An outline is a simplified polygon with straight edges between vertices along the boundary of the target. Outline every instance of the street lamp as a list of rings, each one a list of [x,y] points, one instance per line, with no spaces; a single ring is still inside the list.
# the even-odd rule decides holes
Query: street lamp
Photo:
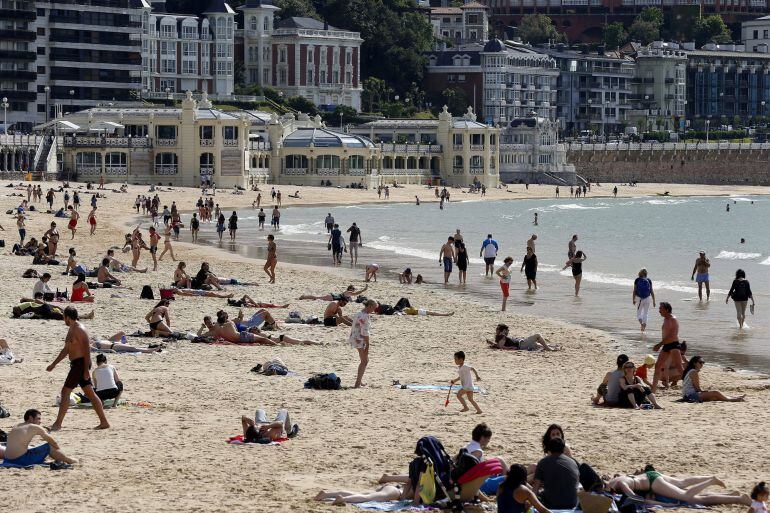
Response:
[[[45,97],[45,105],[46,109],[45,122],[47,123],[49,120],[49,97],[50,89],[49,85],[44,87]]]
[[[69,91],[70,105],[70,113],[74,112],[73,111],[73,99],[75,92],[73,89],[70,89]]]
[[[8,98],[3,96],[2,100],[2,104],[1,104],[4,110],[4,131],[7,135],[7,108],[9,107]]]
[[[708,144],[709,139],[709,135],[710,119],[706,119],[705,123],[706,129],[706,144]]]
[[[166,95],[168,100],[172,100],[173,99],[171,95],[171,91],[170,87],[166,87],[165,90]]]

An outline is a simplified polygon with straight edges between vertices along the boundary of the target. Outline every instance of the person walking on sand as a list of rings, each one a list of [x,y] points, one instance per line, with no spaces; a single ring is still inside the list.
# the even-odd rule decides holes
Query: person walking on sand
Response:
[[[578,297],[582,278],[582,264],[587,259],[587,255],[582,251],[578,250],[575,255],[568,260],[562,270],[566,270],[570,266],[575,283],[575,296]]]
[[[97,206],[93,206],[91,211],[89,213],[87,219],[87,221],[90,227],[90,235],[94,235],[96,228],[97,224],[96,215]]]
[[[63,421],[69,407],[71,394],[75,387],[79,386],[91,402],[100,422],[96,429],[108,429],[110,426],[105,415],[102,402],[96,394],[91,381],[89,371],[91,366],[90,347],[90,341],[88,333],[83,325],[79,322],[77,309],[71,306],[64,309],[64,322],[69,329],[65,339],[64,347],[54,361],[45,369],[50,373],[67,356],[70,361],[70,369],[61,391],[58,415],[49,431],[57,431],[61,429]]]
[[[447,284],[452,271],[452,264],[456,259],[454,249],[454,239],[451,235],[445,244],[440,248],[439,261],[441,266],[443,263],[444,277],[444,284]]]
[[[488,234],[480,249],[480,257],[483,257],[485,264],[485,277],[491,276],[494,271],[494,264],[499,248],[498,243],[492,238],[492,234]]]
[[[269,234],[267,237],[268,244],[267,245],[267,256],[265,264],[263,268],[264,272],[270,277],[268,284],[269,283],[275,284],[275,270],[277,263],[277,247],[274,241],[275,238],[273,234]]]
[[[166,253],[170,253],[172,261],[176,261],[173,250],[171,241],[172,227],[169,225],[167,225],[164,234],[164,249],[157,260],[162,261],[163,257]]]
[[[73,240],[77,229],[77,225],[80,215],[72,206],[68,206],[68,210],[70,214],[70,219],[68,224],[68,228],[71,232],[71,240]]]
[[[739,329],[743,329],[745,321],[747,304],[749,299],[751,300],[751,312],[753,313],[755,304],[749,281],[746,278],[745,270],[738,269],[735,275],[735,279],[732,283],[731,287],[725,300],[726,304],[731,297],[734,302],[736,310]]]
[[[675,369],[674,375],[681,376],[684,370],[682,361],[681,350],[682,347],[679,341],[678,333],[679,329],[679,323],[676,317],[672,313],[672,308],[669,302],[661,302],[659,305],[659,313],[664,319],[662,327],[662,337],[661,341],[653,347],[653,351],[661,351],[655,366],[652,387],[653,392],[657,391],[658,382],[662,381],[665,387],[668,387],[669,381],[669,360]]]
[[[699,256],[696,260],[691,275],[691,280],[695,280],[698,285],[698,292],[699,300],[702,300],[702,290],[705,283],[707,302],[710,297],[710,279],[709,275],[710,261],[706,257],[705,251],[700,251]]]
[[[463,407],[460,412],[470,411],[465,401],[466,396],[470,403],[475,409],[477,414],[481,414],[482,411],[474,399],[474,383],[471,373],[473,373],[478,381],[482,381],[474,367],[465,364],[465,353],[462,351],[457,351],[454,355],[454,359],[455,363],[458,367],[458,377],[450,381],[450,387],[459,381],[461,383],[461,387],[456,396]]]
[[[359,364],[355,384],[355,388],[359,388],[366,385],[362,381],[365,372],[369,361],[370,335],[370,326],[371,328],[370,314],[374,313],[378,305],[376,301],[370,299],[364,302],[364,308],[353,316],[351,330],[348,340],[351,346],[357,350],[359,355]]]
[[[637,318],[640,324],[640,328],[643,333],[646,329],[650,305],[655,306],[655,297],[651,280],[648,277],[648,271],[643,267],[639,272],[637,277],[634,282],[632,294],[632,302],[637,308]]]
[[[506,306],[509,295],[509,290],[511,279],[511,274],[510,267],[513,262],[513,258],[509,256],[504,259],[504,265],[497,269],[495,273],[500,279],[500,285],[502,293],[502,306],[501,311],[506,311]]]
[[[190,221],[190,227],[192,238],[192,243],[197,243],[199,230],[200,226],[200,221],[197,215],[197,213],[193,213],[192,217]]]

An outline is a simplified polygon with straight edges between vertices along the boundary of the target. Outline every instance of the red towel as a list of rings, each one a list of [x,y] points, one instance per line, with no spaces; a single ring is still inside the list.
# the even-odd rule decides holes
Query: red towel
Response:
[[[490,459],[481,462],[473,467],[461,476],[458,480],[458,484],[462,485],[478,478],[503,474],[503,468],[501,462],[497,459]]]

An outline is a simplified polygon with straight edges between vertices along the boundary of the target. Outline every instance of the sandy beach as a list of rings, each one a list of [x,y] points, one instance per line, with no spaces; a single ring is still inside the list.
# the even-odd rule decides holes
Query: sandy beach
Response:
[[[374,317],[370,361],[363,389],[351,389],[359,358],[347,343],[348,329],[286,324],[280,332],[325,343],[318,347],[240,347],[171,342],[161,354],[106,355],[125,385],[125,405],[106,410],[112,429],[93,432],[98,419],[90,409],[70,409],[62,430],[54,435],[65,453],[83,463],[68,471],[0,469],[6,491],[2,504],[10,511],[247,511],[340,511],[338,507],[311,500],[321,488],[369,490],[383,473],[405,473],[418,437],[435,434],[452,455],[467,442],[476,423],[484,420],[495,432],[486,455],[503,457],[509,463],[535,463],[541,455],[540,439],[549,423],[561,424],[575,456],[603,473],[632,472],[650,463],[666,474],[716,474],[732,489],[748,492],[767,470],[763,436],[770,393],[770,379],[707,365],[701,375],[702,386],[730,394],[747,393],[747,403],[681,404],[678,390],[659,393],[662,412],[593,408],[588,400],[605,373],[613,369],[619,343],[602,332],[524,314],[514,306],[504,313],[433,286],[405,286],[387,278],[369,286],[366,296],[392,305],[402,296],[424,309],[455,312],[454,317]],[[9,431],[27,408],[41,409],[45,426],[56,416],[55,400],[67,371],[66,361],[49,374],[45,369],[62,348],[66,327],[62,321],[10,319],[10,311],[21,295],[30,296],[35,280],[20,278],[26,268],[52,272],[51,288],[70,289],[75,277],[61,276],[64,266],[31,266],[31,257],[12,256],[9,249],[18,238],[13,217],[6,215],[2,222],[5,245],[0,275],[1,334],[24,363],[0,367],[0,401],[13,415],[0,421],[0,428]],[[228,291],[260,301],[291,304],[289,309],[272,311],[280,321],[292,310],[321,317],[325,301],[296,301],[299,294],[339,292],[349,283],[363,287],[363,263],[357,269],[278,264],[276,285],[268,284],[261,262],[190,242],[186,227],[173,249],[192,275],[207,260],[216,274],[259,283],[255,286],[227,286]],[[169,284],[176,264],[166,257],[155,272],[119,275],[133,290],[96,289],[96,303],[77,305],[81,312],[95,311],[95,320],[84,322],[91,332],[105,337],[120,329],[130,333],[147,327],[144,317],[156,303],[138,298],[142,285]],[[82,194],[81,221],[73,242],[62,218],[59,254],[74,246],[81,262],[94,267],[110,246],[121,246],[126,227],[134,222],[133,200],[149,188],[130,185],[126,194],[108,191],[99,201],[97,234],[89,236],[86,219],[91,194]],[[458,375],[451,354],[463,349],[482,378],[481,415],[460,412],[456,399],[444,408],[444,394],[396,389],[391,383],[444,384]],[[262,407],[270,414],[287,407],[302,433],[280,446],[234,446],[224,440],[241,432],[240,417]],[[318,204],[339,205],[379,201],[373,191],[281,186],[284,207]],[[668,191],[671,196],[770,194],[770,187],[641,184],[637,187],[619,186],[618,196],[654,195]],[[552,353],[494,351],[485,347],[498,321],[507,323],[516,337],[538,332],[564,350]],[[171,305],[172,329],[196,332],[204,316],[223,308],[235,315],[224,299],[179,297]],[[488,191],[484,199],[553,198],[554,186],[516,186]],[[302,383],[316,372],[337,372],[346,390],[335,391],[305,390]],[[417,185],[391,189],[389,202],[436,201],[433,192]],[[269,377],[249,372],[252,367],[278,355],[297,376]],[[175,201],[181,210],[192,210],[200,191],[178,188],[168,192],[160,191],[161,205]],[[237,195],[221,190],[214,199],[227,211],[249,209],[257,193]],[[39,239],[54,216],[32,211],[27,221],[27,234]],[[6,187],[0,182],[0,209],[6,211],[19,205],[23,192]],[[588,197],[611,196],[613,183],[593,188]],[[452,201],[483,199],[452,188]],[[649,349],[640,346],[630,359],[640,363]],[[271,207],[269,186],[262,186],[263,207]],[[143,250],[140,265],[153,267],[149,253]],[[129,337],[129,343],[145,346],[151,339]],[[649,329],[659,333],[660,320],[654,319]],[[350,304],[345,313],[354,314],[360,305]],[[690,354],[697,354],[697,341],[692,341]],[[298,189],[303,199],[288,198]],[[276,236],[281,259],[281,233]],[[59,192],[54,206],[63,206]],[[126,263],[131,255],[117,256]]]

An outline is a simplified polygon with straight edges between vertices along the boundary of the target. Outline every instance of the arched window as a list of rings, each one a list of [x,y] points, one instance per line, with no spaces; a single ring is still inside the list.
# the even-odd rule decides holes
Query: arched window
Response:
[[[405,169],[405,161],[404,157],[396,157],[395,162],[395,168],[398,169]]]
[[[393,167],[393,158],[389,156],[387,156],[383,158],[383,162],[382,167],[384,169],[392,169]]]
[[[177,174],[178,170],[178,158],[176,153],[158,153],[155,157],[155,173],[164,175]]]
[[[417,158],[415,157],[408,157],[407,162],[407,169],[416,169],[417,167]]]

